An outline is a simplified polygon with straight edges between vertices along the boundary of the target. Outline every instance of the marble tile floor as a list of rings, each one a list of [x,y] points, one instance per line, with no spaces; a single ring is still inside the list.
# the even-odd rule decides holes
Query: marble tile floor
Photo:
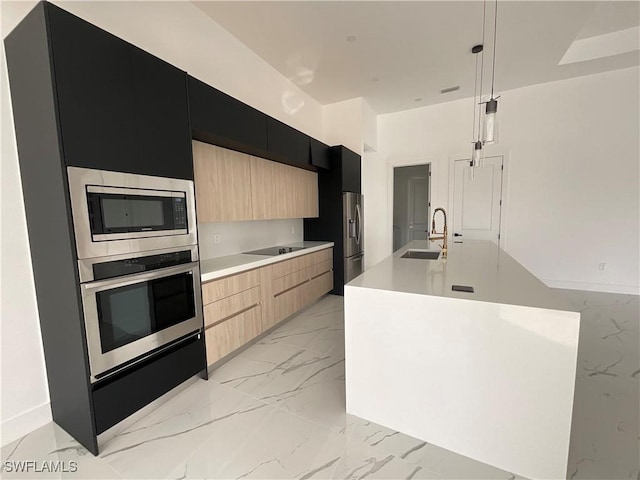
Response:
[[[50,423],[1,449],[2,478],[91,478],[246,479],[325,478],[354,479],[514,479],[520,477],[344,413],[344,355],[342,298],[329,295],[214,371],[208,382],[199,380],[109,442],[95,458],[60,428]],[[639,453],[639,304],[637,296],[561,290],[583,313],[580,341],[568,479],[640,479]],[[19,474],[8,470],[19,461],[34,460],[41,468],[45,462],[63,461],[68,471],[75,461],[75,472]]]

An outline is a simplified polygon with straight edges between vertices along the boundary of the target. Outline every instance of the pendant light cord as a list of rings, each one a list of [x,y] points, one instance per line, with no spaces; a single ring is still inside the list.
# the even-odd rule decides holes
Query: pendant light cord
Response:
[[[483,73],[484,69],[484,47],[481,53],[480,83],[480,87],[478,106],[478,122],[477,137],[477,141],[480,141],[481,133],[481,119],[482,109],[480,106],[482,99]],[[483,0],[483,16],[482,41],[483,47],[485,42],[485,35],[486,13],[486,0]],[[474,103],[475,101],[475,94],[474,96]],[[475,117],[474,119],[474,126],[475,124]]]
[[[473,122],[472,135],[472,139],[474,139],[476,135],[476,113],[477,103],[476,99],[477,95],[478,79],[478,62],[479,56],[476,52],[475,56],[476,56],[475,72],[474,85],[473,108]]]
[[[493,51],[493,57],[492,61],[493,63],[492,68],[491,93],[491,97],[493,100],[494,92],[494,85],[495,69],[496,47],[497,25],[497,18],[498,0],[495,1],[494,22],[494,28]]]

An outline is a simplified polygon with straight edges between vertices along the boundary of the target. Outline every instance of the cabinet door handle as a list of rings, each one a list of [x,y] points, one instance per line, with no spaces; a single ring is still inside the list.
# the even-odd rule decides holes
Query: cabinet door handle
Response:
[[[454,237],[459,237],[463,236],[462,234],[458,233],[454,233]]]

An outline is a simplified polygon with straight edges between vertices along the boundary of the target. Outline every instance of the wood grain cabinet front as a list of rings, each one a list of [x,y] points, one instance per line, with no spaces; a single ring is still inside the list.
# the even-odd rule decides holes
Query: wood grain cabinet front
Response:
[[[313,253],[299,256],[257,269],[255,269],[202,284],[207,361],[210,366],[251,341],[283,320],[313,303],[333,288],[332,256],[334,249],[328,248]]]
[[[296,312],[309,305],[333,288],[332,263],[332,248],[330,248],[277,263],[271,267],[273,304],[272,311],[274,325]],[[331,282],[326,282],[329,277]]]
[[[193,152],[195,187],[198,221],[203,223],[216,222],[251,220],[253,215],[251,187],[250,156],[245,154],[193,140]]]
[[[315,172],[252,156],[246,154],[193,140],[194,168],[198,221],[205,223],[212,222],[317,217],[319,213],[318,190],[318,176]]]
[[[261,310],[259,306],[254,307],[238,314],[205,330],[205,334],[207,357],[208,365],[212,364],[246,344],[252,340],[262,332],[262,321]]]
[[[204,283],[202,287],[204,310],[205,336],[207,353],[207,364],[212,364],[249,342],[263,331],[261,300],[260,273],[258,269],[249,271]]]
[[[254,220],[281,218],[309,218],[318,216],[318,173],[255,157],[251,157],[251,165],[252,200],[254,208],[253,215]]]

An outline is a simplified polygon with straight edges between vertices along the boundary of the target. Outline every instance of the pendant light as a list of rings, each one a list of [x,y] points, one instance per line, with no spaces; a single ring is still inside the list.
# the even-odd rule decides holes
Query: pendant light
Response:
[[[486,9],[486,0],[483,0],[483,7],[482,36],[482,44],[475,45],[470,51],[476,56],[476,65],[474,85],[473,109],[473,124],[472,141],[473,147],[470,165],[470,177],[472,180],[475,176],[475,169],[479,167],[483,166],[484,160],[483,143],[481,140],[481,131],[482,127],[481,118],[482,115],[481,104],[484,64],[484,52]],[[477,125],[476,122],[476,107],[477,109]],[[478,75],[479,77],[479,89],[478,86]]]
[[[476,60],[474,84],[473,109],[472,146],[473,145],[470,163],[470,178],[472,181],[475,177],[475,169],[479,167],[483,155],[482,154],[483,145],[480,139],[480,123],[481,109],[480,104],[481,86],[479,94],[478,89],[478,70],[482,71],[482,65],[479,66],[480,53],[483,52],[483,44],[479,44],[472,47],[471,52],[476,56]],[[482,80],[480,80],[480,85],[482,84]],[[476,114],[477,116],[477,124],[476,121]]]
[[[500,97],[494,97],[495,62],[496,52],[497,19],[498,0],[495,1],[494,20],[494,33],[493,44],[492,67],[491,94],[490,100],[486,103],[483,139],[485,144],[492,144],[497,142],[497,117],[496,119],[498,103],[497,100]]]

